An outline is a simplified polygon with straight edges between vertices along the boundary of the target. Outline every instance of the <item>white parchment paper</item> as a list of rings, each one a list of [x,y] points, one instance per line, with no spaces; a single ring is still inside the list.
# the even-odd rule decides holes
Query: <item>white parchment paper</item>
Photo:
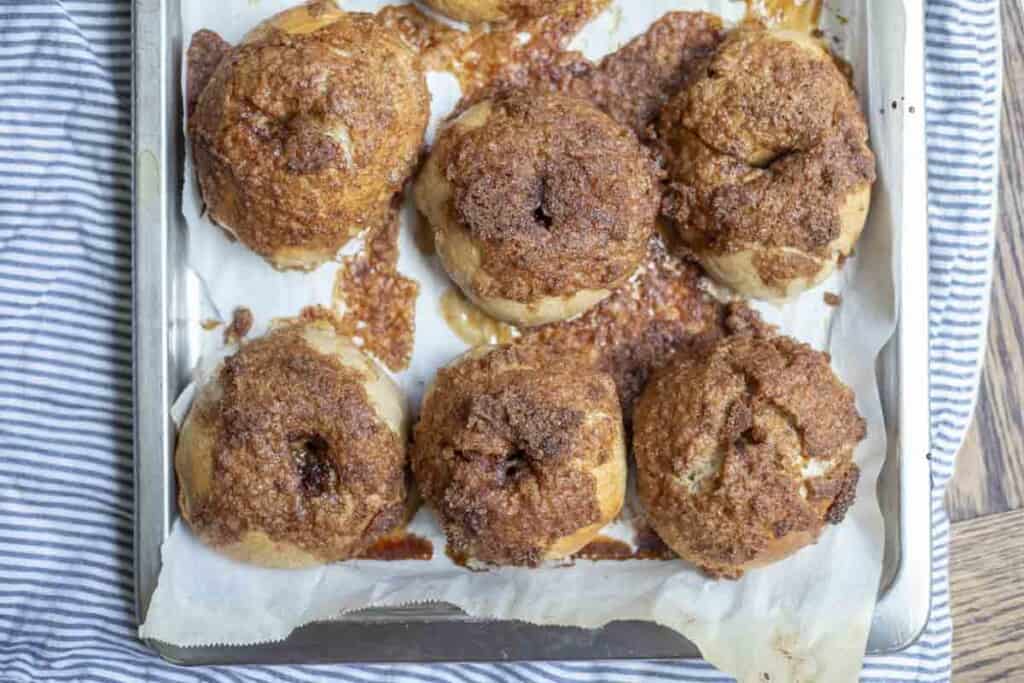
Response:
[[[869,432],[856,454],[862,471],[857,500],[844,523],[825,532],[817,544],[776,565],[749,573],[740,581],[710,581],[681,561],[577,562],[572,566],[470,572],[453,564],[443,552],[444,539],[429,510],[420,510],[408,530],[431,539],[436,553],[431,561],[385,562],[358,560],[307,570],[271,570],[248,566],[223,558],[201,545],[179,520],[163,547],[163,569],[140,635],[178,645],[247,644],[285,639],[295,627],[359,608],[437,601],[453,603],[473,616],[592,628],[621,619],[651,620],[677,630],[695,642],[710,662],[741,680],[801,681],[856,681],[876,598],[882,561],[883,529],[875,483],[887,451],[874,362],[895,327],[894,251],[899,229],[893,193],[900,171],[895,153],[901,130],[884,120],[885,103],[898,96],[903,77],[891,65],[897,56],[872,45],[901,46],[902,9],[899,3],[864,3],[852,0],[830,3],[821,21],[836,50],[853,65],[879,163],[873,208],[855,258],[828,281],[787,306],[757,305],[762,314],[786,333],[832,353],[834,370],[854,389]],[[225,320],[236,306],[249,306],[256,320],[252,335],[261,333],[272,318],[295,315],[304,305],[330,304],[337,263],[327,264],[311,274],[277,272],[204,218],[191,166],[187,161],[182,209],[189,227],[189,260],[215,313]],[[440,314],[439,297],[451,284],[434,258],[427,258],[414,246],[409,201],[403,217],[399,270],[422,285],[416,313],[416,343],[410,369],[395,375],[414,407],[436,369],[467,348],[448,328]],[[726,0],[615,0],[609,9],[584,29],[571,46],[595,60],[625,44],[667,11],[704,9],[736,21],[744,14],[743,4]],[[183,35],[209,27],[234,43],[257,22],[295,3],[291,0],[230,1],[182,0]],[[458,83],[449,73],[431,73],[432,121],[427,141],[459,98]],[[195,377],[200,383],[223,355],[219,330],[197,334],[206,352]],[[632,538],[630,519],[621,519],[605,532],[624,541]],[[348,0],[344,9],[372,11],[394,2]],[[176,421],[186,414],[194,388],[190,386],[173,408]],[[842,305],[833,308],[822,301],[824,292],[842,293]]]

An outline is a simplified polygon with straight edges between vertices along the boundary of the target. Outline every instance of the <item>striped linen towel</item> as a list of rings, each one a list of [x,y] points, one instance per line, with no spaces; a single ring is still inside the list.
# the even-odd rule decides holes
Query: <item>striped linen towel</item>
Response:
[[[132,579],[132,473],[130,155],[130,0],[0,0],[0,681],[40,681],[386,681],[483,683],[498,681],[728,680],[704,663],[600,663],[179,669],[162,662],[136,639]],[[985,337],[993,239],[1001,65],[998,0],[929,0],[927,12],[927,107],[929,174],[934,553],[932,619],[919,642],[901,654],[866,661],[864,680],[948,681],[952,633],[948,593],[948,525],[941,496],[972,412]]]

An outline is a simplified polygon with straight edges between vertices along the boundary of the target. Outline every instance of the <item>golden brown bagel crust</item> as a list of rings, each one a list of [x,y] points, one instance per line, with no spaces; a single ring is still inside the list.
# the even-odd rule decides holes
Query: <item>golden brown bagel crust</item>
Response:
[[[199,184],[211,218],[275,266],[285,268],[312,268],[333,257],[354,234],[381,220],[393,195],[399,190],[417,158],[429,113],[429,94],[415,55],[371,14],[336,12],[333,22],[309,32],[309,22],[299,22],[294,12],[284,14],[278,23],[295,34],[278,28],[274,20],[254,32],[255,37],[234,48],[221,62],[200,95],[189,125]]]
[[[437,234],[438,251],[454,279],[473,300],[500,299],[540,307],[546,297],[570,297],[590,290],[602,293],[587,305],[592,305],[634,272],[646,252],[647,240],[653,232],[659,203],[654,164],[633,133],[583,100],[557,95],[516,92],[498,99],[481,102],[463,114],[442,133],[417,183],[416,200]]]
[[[620,511],[625,493],[626,467],[622,419],[613,381],[609,376],[578,366],[540,367],[516,347],[479,347],[440,371],[424,399],[420,422],[416,425],[412,462],[419,491],[437,511],[453,554],[497,564],[535,565],[543,560],[565,557],[585,545]]]
[[[654,529],[675,552],[713,576],[738,578],[744,571],[779,559],[816,540],[825,523],[839,523],[853,502],[859,471],[852,458],[855,447],[865,434],[865,423],[856,410],[853,393],[831,371],[828,356],[787,337],[738,336],[718,341],[703,354],[682,358],[660,374],[647,386],[636,408],[634,420],[634,448],[638,472],[638,492]]]
[[[266,566],[297,567],[351,558],[406,520],[408,499],[403,407],[396,386],[365,356],[326,325],[294,323],[248,343],[224,362],[216,375],[201,389],[182,429],[174,461],[179,481],[179,505],[184,519],[204,542],[234,558]]]
[[[746,296],[783,300],[827,277],[839,257],[849,254],[863,227],[875,175],[873,155],[867,143],[867,127],[851,87],[831,57],[815,40],[795,34],[769,31],[759,24],[747,24],[731,33],[707,63],[700,76],[674,98],[660,116],[658,130],[667,154],[669,182],[664,209],[686,243],[695,251],[710,273]]]

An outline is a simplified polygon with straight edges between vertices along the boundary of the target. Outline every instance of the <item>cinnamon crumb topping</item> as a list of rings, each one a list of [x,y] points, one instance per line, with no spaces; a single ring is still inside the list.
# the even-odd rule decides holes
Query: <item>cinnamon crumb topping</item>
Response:
[[[735,577],[743,573],[742,567],[768,552],[775,542],[795,533],[815,537],[823,524],[839,522],[854,500],[858,471],[853,459],[854,447],[866,436],[865,422],[856,409],[853,392],[834,376],[826,355],[785,336],[741,336],[720,341],[695,358],[683,358],[661,374],[646,391],[637,408],[634,444],[638,467],[638,489],[649,518],[665,541],[684,557],[714,575]]]
[[[499,347],[440,370],[427,396],[415,434],[412,464],[421,493],[436,507],[453,553],[488,563],[537,565],[553,542],[601,519],[594,475],[589,471],[609,456],[618,432],[614,423],[619,413],[613,388],[606,376],[564,364],[558,368],[533,366],[515,347]],[[596,411],[612,419],[592,419]]]
[[[528,302],[543,297],[606,287],[628,276],[642,257],[646,242],[653,229],[659,203],[653,163],[633,135],[583,100],[516,91],[493,101],[487,123],[471,130],[455,125],[444,131],[435,150],[445,177],[452,186],[451,216],[482,245],[482,273],[473,284],[476,294]]]
[[[317,557],[330,561],[355,555],[405,520],[407,492],[404,445],[376,413],[363,386],[364,378],[334,357],[315,351],[303,337],[303,324],[284,327],[244,345],[240,351],[225,360],[215,380],[219,391],[215,400],[197,400],[195,420],[214,434],[213,460],[209,491],[191,511],[190,524],[202,537],[217,545],[230,544],[249,531],[263,531],[274,541],[290,543]]]

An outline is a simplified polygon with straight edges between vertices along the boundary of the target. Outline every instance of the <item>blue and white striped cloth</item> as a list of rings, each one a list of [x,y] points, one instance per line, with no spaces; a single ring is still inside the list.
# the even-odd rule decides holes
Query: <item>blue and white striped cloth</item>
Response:
[[[417,682],[727,680],[703,663],[633,663],[179,669],[161,661],[136,639],[132,581],[132,474],[130,124],[130,0],[0,0],[0,681],[413,681]],[[929,0],[927,14],[927,106],[929,173],[934,553],[932,619],[919,643],[898,656],[868,659],[864,680],[948,681],[952,632],[948,593],[948,529],[942,494],[972,411],[985,337],[993,242],[994,190],[998,169],[1000,37],[998,0]]]

